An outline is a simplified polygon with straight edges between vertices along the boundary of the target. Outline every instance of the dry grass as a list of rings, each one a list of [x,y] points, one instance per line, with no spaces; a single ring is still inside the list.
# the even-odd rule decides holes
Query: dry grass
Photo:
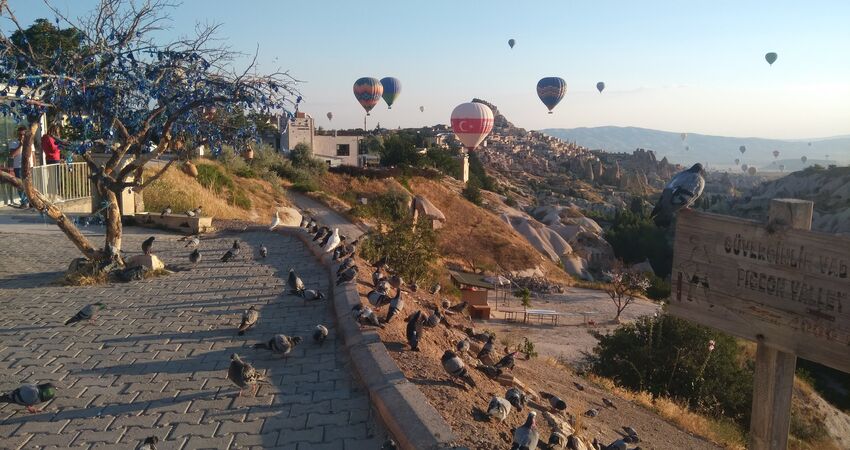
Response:
[[[108,274],[104,272],[97,272],[93,274],[84,274],[80,272],[76,272],[65,275],[62,280],[62,284],[66,286],[94,286],[106,284],[109,280]]]

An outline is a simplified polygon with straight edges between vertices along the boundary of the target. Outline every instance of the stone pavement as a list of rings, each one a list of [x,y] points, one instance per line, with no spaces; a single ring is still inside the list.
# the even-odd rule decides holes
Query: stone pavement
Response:
[[[287,196],[300,210],[309,212],[308,215],[316,219],[319,224],[327,226],[331,228],[339,228],[340,234],[347,236],[351,240],[359,238],[364,232],[365,227],[351,223],[352,222],[323,204],[303,194],[289,190]]]
[[[337,341],[329,301],[306,304],[299,298],[282,294],[289,268],[293,266],[309,287],[327,291],[327,275],[296,237],[262,231],[251,231],[201,240],[204,259],[197,267],[167,276],[125,284],[85,287],[50,286],[78,253],[60,234],[11,234],[0,228],[0,391],[6,392],[23,382],[54,382],[60,390],[42,413],[30,414],[18,405],[0,405],[0,448],[134,448],[147,436],[158,435],[161,449],[232,448],[343,449],[377,449],[386,436],[371,407],[366,393],[354,381],[341,341]],[[256,397],[236,397],[237,389],[225,378],[230,356],[234,351],[268,375],[273,384],[261,387]],[[138,229],[125,234],[124,249],[134,255],[145,237],[155,233],[154,252],[170,264],[189,268],[188,253],[176,236]],[[286,361],[265,350],[252,348],[255,342],[266,341],[277,333],[303,336],[305,340]],[[83,305],[100,300],[108,305],[94,324],[62,325]],[[261,307],[259,325],[240,338],[235,331],[244,309],[253,304]],[[236,237],[243,244],[239,260],[224,264],[217,261]],[[315,345],[309,334],[318,322],[332,330],[324,346]],[[262,242],[269,248],[269,259],[258,260],[257,250]]]

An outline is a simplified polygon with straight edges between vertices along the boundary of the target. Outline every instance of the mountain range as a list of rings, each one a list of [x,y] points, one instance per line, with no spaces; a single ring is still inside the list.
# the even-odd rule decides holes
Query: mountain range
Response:
[[[612,152],[631,152],[638,148],[653,150],[658,158],[667,157],[669,161],[688,165],[696,160],[717,168],[730,168],[736,165],[734,160],[739,159],[738,165],[747,164],[765,170],[778,170],[779,164],[784,164],[787,170],[796,170],[808,165],[847,164],[850,160],[850,135],[806,140],[784,140],[749,137],[744,138],[687,133],[683,140],[681,133],[634,127],[603,126],[566,129],[543,129],[543,133],[590,148]],[[801,160],[802,155],[808,158],[806,165]],[[746,148],[744,153],[739,152],[742,145]],[[773,151],[779,151],[778,157],[774,157]]]

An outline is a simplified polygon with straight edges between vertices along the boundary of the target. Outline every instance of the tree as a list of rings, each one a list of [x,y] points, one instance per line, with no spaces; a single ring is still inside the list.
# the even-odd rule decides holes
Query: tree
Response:
[[[430,221],[421,221],[414,223],[412,215],[408,214],[404,217],[388,225],[381,218],[368,236],[362,246],[363,256],[371,261],[385,258],[388,265],[406,281],[422,281],[427,277],[438,255],[437,246],[437,235],[431,225]]]
[[[24,30],[20,29],[15,30],[8,39],[20,48],[28,47],[32,49],[33,55],[39,64],[49,64],[50,59],[63,54],[73,54],[79,51],[82,40],[82,34],[74,27],[60,29],[47,19],[42,18],[35,20],[31,26]],[[31,62],[25,59],[21,61],[14,61],[15,64],[19,64],[26,68]],[[7,57],[14,57],[10,53]]]
[[[416,151],[415,142],[406,135],[399,133],[393,133],[385,139],[381,148],[381,164],[384,166],[397,166],[401,165],[418,166],[423,156]]]
[[[604,273],[609,279],[609,283],[604,289],[616,307],[616,312],[615,321],[619,322],[621,314],[635,299],[636,296],[645,294],[646,290],[650,287],[650,282],[646,277],[634,270],[626,268],[622,262],[618,261],[613,266],[611,270]]]
[[[479,183],[477,178],[471,177],[470,178],[467,183],[465,188],[463,189],[462,194],[467,200],[476,205],[481,205],[482,201],[482,195],[480,189]]]
[[[37,209],[49,216],[87,258],[122,263],[120,255],[122,230],[117,195],[129,187],[138,193],[167,170],[171,162],[145,181],[142,176],[145,166],[168,150],[177,150],[184,138],[209,144],[215,154],[221,147],[255,132],[257,127],[248,126],[240,130],[225,129],[214,118],[218,109],[269,114],[285,111],[295,94],[296,81],[283,71],[264,75],[255,73],[256,55],[245,71],[233,71],[231,64],[238,55],[222,46],[216,38],[217,25],[198,27],[196,35],[162,43],[153,36],[168,20],[167,11],[174,6],[166,0],[103,0],[87,17],[75,22],[47,3],[50,12],[79,35],[80,48],[72,52],[57,48],[52,57],[46,58],[37,47],[40,37],[15,40],[16,33],[27,34],[6,1],[0,2],[0,14],[10,20],[17,31],[11,36],[0,32],[0,83],[7,86],[0,94],[10,101],[0,104],[0,111],[28,125],[23,144],[24,153],[21,179],[0,171],[0,181],[23,190]],[[45,113],[67,116],[72,125],[82,130],[84,139],[67,150],[69,160],[75,155],[88,164],[95,190],[104,201],[106,228],[104,247],[97,249],[77,228],[72,221],[32,184],[32,169],[28,163],[31,145],[39,127],[39,117]],[[101,161],[94,158],[96,150],[105,154]]]
[[[517,298],[521,299],[521,303],[523,307],[527,308],[531,306],[531,294],[530,290],[526,287],[515,291],[513,295]]]

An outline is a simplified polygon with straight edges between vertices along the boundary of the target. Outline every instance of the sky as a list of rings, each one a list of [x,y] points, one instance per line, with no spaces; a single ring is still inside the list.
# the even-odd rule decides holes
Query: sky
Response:
[[[258,49],[260,70],[285,69],[301,81],[302,108],[326,128],[363,127],[364,112],[351,93],[354,81],[361,77],[397,77],[402,83],[402,93],[390,111],[383,102],[374,108],[366,126],[411,127],[448,123],[453,106],[476,97],[492,102],[513,124],[529,129],[586,127],[614,125],[729,136],[802,139],[850,135],[850,1],[823,1],[656,1],[652,0],[590,1],[511,1],[407,0],[375,4],[337,0],[186,0],[171,13],[171,30],[163,33],[163,39],[191,33],[197,23],[221,23],[220,36],[231,48],[251,54]],[[536,95],[536,81],[549,75],[566,79],[568,93],[550,116]],[[23,24],[40,17],[53,17],[40,0],[9,0]],[[54,0],[50,1],[71,16],[83,15],[97,2],[93,0]],[[780,57],[771,67],[763,54],[773,51]],[[598,80],[607,83],[602,95],[595,90]],[[517,41],[513,50],[506,43],[511,37]],[[328,111],[335,115],[332,123],[325,116]]]

